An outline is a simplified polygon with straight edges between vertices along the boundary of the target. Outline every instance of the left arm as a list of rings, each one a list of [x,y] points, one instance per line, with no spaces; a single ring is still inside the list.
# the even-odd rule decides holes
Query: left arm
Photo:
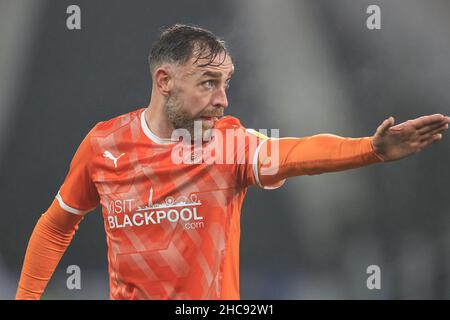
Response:
[[[264,144],[258,160],[258,169],[261,185],[270,185],[284,179],[294,176],[319,174],[327,172],[333,172],[356,168],[378,162],[397,160],[416,153],[436,141],[442,139],[442,132],[447,129],[450,118],[442,115],[430,115],[407,121],[395,126],[393,117],[386,119],[377,129],[373,136],[360,138],[347,138],[329,134],[322,134],[301,138],[268,139]],[[274,151],[278,151],[278,157],[273,157]]]

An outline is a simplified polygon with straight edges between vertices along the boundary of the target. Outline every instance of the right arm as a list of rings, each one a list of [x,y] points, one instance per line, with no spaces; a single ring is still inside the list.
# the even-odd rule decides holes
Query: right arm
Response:
[[[69,245],[80,222],[85,214],[93,210],[99,203],[99,196],[91,177],[91,162],[93,155],[90,136],[91,130],[79,146],[71,162],[69,171],[56,197],[49,208],[39,219],[29,241],[20,278],[16,295],[16,299],[40,299],[40,298],[60,260]]]
[[[79,223],[83,219],[83,215],[78,215],[68,212],[61,208],[56,198],[49,208],[39,219],[35,227],[28,244],[16,295],[16,299],[27,300],[39,300],[60,260],[70,243]]]

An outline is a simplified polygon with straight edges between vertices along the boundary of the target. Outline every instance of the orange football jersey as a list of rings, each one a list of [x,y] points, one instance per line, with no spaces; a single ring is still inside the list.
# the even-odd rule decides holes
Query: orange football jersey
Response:
[[[182,142],[155,136],[148,127],[144,115],[147,109],[143,108],[97,124],[85,137],[72,160],[68,174],[56,197],[62,208],[74,214],[85,214],[101,204],[107,240],[111,299],[239,299],[239,261],[240,211],[248,186],[259,185],[258,166],[254,163],[261,145],[265,137],[242,127],[238,119],[227,115],[216,122],[215,127],[219,132],[234,130],[234,137],[223,134],[221,139],[214,138],[205,143],[199,154],[195,148],[188,155],[189,161],[174,163],[174,155]],[[214,146],[214,154],[226,152],[228,158],[223,161],[199,161],[210,146]],[[231,139],[238,140],[243,137],[245,142],[228,144]],[[281,186],[281,182],[265,188],[275,188]],[[230,160],[229,145],[232,149]]]

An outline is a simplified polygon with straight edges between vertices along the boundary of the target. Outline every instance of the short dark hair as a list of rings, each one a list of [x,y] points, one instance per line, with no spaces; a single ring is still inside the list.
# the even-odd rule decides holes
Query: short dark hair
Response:
[[[202,67],[210,65],[220,65],[224,62],[227,55],[231,57],[229,50],[226,46],[225,41],[218,37],[210,31],[199,27],[182,24],[175,24],[161,32],[159,39],[154,43],[148,58],[151,73],[153,74],[154,70],[165,62],[174,63],[179,63],[184,64],[195,55],[196,58],[195,63],[200,59],[207,59],[207,62],[201,65]],[[221,53],[225,53],[223,60],[217,64],[213,64],[214,59]]]

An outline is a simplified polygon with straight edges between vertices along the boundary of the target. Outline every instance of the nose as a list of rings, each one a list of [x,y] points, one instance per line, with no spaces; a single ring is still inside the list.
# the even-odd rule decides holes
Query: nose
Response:
[[[225,88],[218,88],[214,94],[213,97],[212,105],[216,107],[221,107],[225,108],[228,107],[228,102],[226,93]]]

